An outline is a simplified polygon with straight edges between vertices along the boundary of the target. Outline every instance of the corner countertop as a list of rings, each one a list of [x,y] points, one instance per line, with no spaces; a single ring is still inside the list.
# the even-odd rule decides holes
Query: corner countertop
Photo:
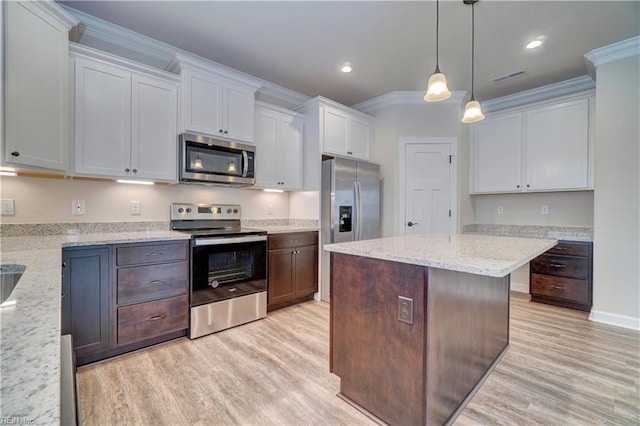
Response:
[[[306,232],[315,232],[319,231],[319,228],[315,226],[310,226],[288,225],[283,225],[279,226],[256,226],[249,228],[267,232],[267,234],[279,234],[283,233]]]
[[[464,234],[478,234],[500,236],[552,239],[572,241],[593,242],[593,228],[589,227],[557,226],[517,225],[489,224],[472,224],[464,226]]]
[[[61,310],[60,302],[61,286],[61,249],[65,247],[190,239],[188,234],[169,231],[150,231],[146,232],[116,232],[74,235],[1,237],[0,264],[16,263],[26,266],[26,270],[9,298],[0,307],[0,379],[0,418],[9,418],[22,424],[60,424],[60,338]]]
[[[457,234],[455,235],[417,235],[386,238],[325,245],[323,249],[332,252],[373,258],[385,260],[496,277],[504,277],[518,268],[557,244],[557,240],[492,236],[471,234]]]

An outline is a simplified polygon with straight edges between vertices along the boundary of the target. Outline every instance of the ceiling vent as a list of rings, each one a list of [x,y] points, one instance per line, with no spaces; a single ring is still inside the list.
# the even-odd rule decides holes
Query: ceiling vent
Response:
[[[520,70],[512,73],[497,77],[491,79],[491,82],[492,81],[496,83],[501,82],[508,80],[509,80],[523,76],[526,72],[524,70]]]

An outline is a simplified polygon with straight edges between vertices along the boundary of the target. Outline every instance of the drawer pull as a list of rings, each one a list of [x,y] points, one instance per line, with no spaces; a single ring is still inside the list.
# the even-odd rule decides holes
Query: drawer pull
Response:
[[[148,281],[147,284],[166,284],[167,282],[163,280],[150,280],[152,281]]]
[[[161,256],[165,254],[162,252],[149,252],[151,253],[146,253],[145,256]]]
[[[166,314],[163,314],[159,315],[153,316],[148,319],[148,321],[155,321],[160,320],[166,318]]]
[[[567,248],[565,247],[557,246],[552,249],[554,250],[567,250]]]
[[[551,288],[555,290],[566,290],[566,287],[564,286],[558,286],[552,285]]]
[[[564,268],[567,266],[564,264],[554,263],[550,263],[549,266],[555,268]]]

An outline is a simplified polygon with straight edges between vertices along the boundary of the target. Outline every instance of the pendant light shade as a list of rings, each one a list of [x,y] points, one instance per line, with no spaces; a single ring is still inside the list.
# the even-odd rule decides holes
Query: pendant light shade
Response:
[[[423,99],[428,102],[435,102],[444,100],[450,97],[451,93],[448,88],[445,75],[440,71],[438,59],[439,49],[439,1],[437,0],[436,5],[436,67],[433,75],[429,78],[427,86],[427,91]]]
[[[474,66],[475,36],[475,18],[474,5],[479,0],[463,0],[464,3],[472,5],[472,48],[471,75],[472,79],[471,86],[471,97],[465,106],[464,114],[461,121],[464,123],[472,123],[484,119],[480,104],[475,98],[474,93]]]
[[[481,110],[480,103],[473,97],[466,103],[463,117],[461,121],[464,123],[471,123],[479,121],[485,118]]]

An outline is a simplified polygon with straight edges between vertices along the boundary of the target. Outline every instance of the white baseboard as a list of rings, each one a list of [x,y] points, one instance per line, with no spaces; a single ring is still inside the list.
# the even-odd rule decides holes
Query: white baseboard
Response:
[[[527,283],[516,282],[512,281],[510,284],[510,290],[528,294],[529,292],[529,284]]]
[[[607,312],[594,310],[592,309],[589,316],[589,320],[616,326],[640,331],[640,318],[633,317],[615,314]]]

